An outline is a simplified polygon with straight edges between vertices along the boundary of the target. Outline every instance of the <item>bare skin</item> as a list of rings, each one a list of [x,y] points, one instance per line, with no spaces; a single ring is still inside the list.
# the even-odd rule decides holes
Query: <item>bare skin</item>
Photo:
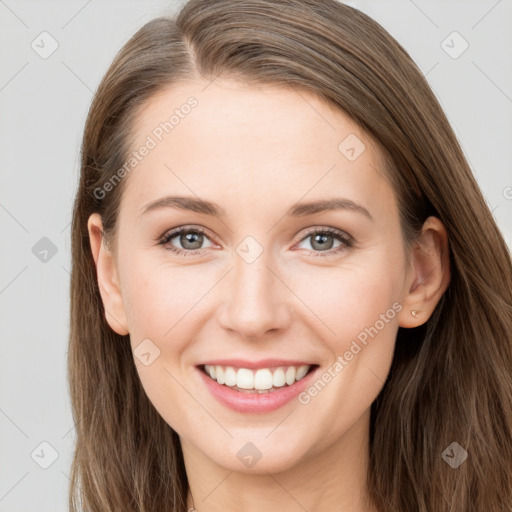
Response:
[[[384,175],[381,152],[343,112],[329,107],[312,94],[272,86],[256,87],[225,79],[210,83],[199,81],[176,85],[152,98],[137,120],[133,148],[139,148],[153,129],[192,95],[198,100],[198,105],[130,172],[121,203],[117,237],[117,259],[102,242],[102,221],[96,213],[90,217],[88,226],[106,318],[114,332],[130,335],[132,349],[148,338],[161,352],[148,367],[135,357],[135,364],[146,393],[163,418],[180,435],[192,498],[198,512],[324,511],[375,512],[364,503],[368,454],[370,407],[384,385],[390,367],[398,328],[419,326],[427,320],[450,282],[446,229],[437,218],[428,218],[407,267],[395,193]],[[326,372],[367,327],[384,324],[323,389],[304,404],[295,399],[276,410],[261,414],[239,413],[218,402],[208,391],[195,367],[203,361],[227,357],[258,361],[265,358],[299,359],[319,365],[319,377]],[[167,207],[140,214],[148,203],[170,194],[213,201],[225,210],[225,218]],[[357,209],[338,209],[294,217],[285,215],[294,204],[334,198],[346,198],[367,210],[371,218]],[[166,249],[158,240],[181,225],[205,230],[192,249],[181,236],[174,236],[166,245],[188,253],[186,257]],[[353,162],[337,147],[350,134],[355,134],[366,148]],[[257,463],[249,468],[236,454],[250,442],[262,453]],[[353,241],[350,245],[328,232],[322,244],[311,228],[320,233],[328,227]],[[250,264],[241,255],[240,246],[262,253]]]

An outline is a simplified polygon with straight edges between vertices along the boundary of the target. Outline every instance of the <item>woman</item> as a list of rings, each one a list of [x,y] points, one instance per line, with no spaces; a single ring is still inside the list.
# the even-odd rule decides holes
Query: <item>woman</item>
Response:
[[[145,25],[122,49],[100,84],[89,113],[83,139],[81,176],[73,217],[69,377],[77,436],[70,491],[70,509],[97,511],[282,511],[419,512],[512,510],[512,268],[509,252],[442,110],[417,67],[402,48],[382,27],[359,11],[334,1],[292,0],[190,0],[174,19],[159,18]]]

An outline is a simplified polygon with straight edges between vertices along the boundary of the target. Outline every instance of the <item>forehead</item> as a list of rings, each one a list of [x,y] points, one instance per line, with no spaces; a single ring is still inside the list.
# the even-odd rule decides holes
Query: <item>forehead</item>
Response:
[[[136,139],[141,143],[144,136],[152,133],[158,141],[177,146],[181,133],[193,130],[203,145],[210,143],[220,154],[235,136],[239,141],[252,145],[256,143],[279,146],[283,142],[308,142],[307,146],[295,144],[280,146],[281,150],[293,149],[293,154],[300,155],[317,148],[337,154],[339,141],[351,132],[361,139],[367,138],[358,125],[341,110],[334,107],[310,91],[270,84],[262,85],[248,84],[230,79],[218,79],[211,82],[198,80],[172,85],[153,96],[140,110],[135,122]]]
[[[144,146],[149,147],[144,156],[134,161],[134,170],[129,173],[125,194],[139,205],[167,192],[192,194],[205,197],[215,195],[216,200],[235,202],[234,191],[242,204],[248,198],[272,197],[276,201],[295,202],[305,194],[316,196],[327,195],[337,189],[360,196],[363,189],[369,194],[379,194],[384,203],[392,201],[392,192],[385,182],[382,155],[377,145],[344,112],[329,105],[312,92],[273,85],[255,86],[232,80],[218,79],[212,82],[202,81],[182,82],[161,91],[150,99],[138,113],[133,127],[132,150],[139,154]]]

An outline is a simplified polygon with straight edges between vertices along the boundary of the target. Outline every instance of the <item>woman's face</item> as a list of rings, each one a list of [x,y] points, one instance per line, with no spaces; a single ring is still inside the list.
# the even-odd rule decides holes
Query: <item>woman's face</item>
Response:
[[[225,79],[212,82],[190,82],[175,86],[152,99],[137,119],[133,151],[137,151],[137,163],[128,174],[118,219],[118,255],[116,265],[102,247],[98,274],[109,325],[121,335],[129,332],[137,370],[148,397],[166,422],[180,434],[183,445],[217,464],[234,471],[274,472],[298,465],[343,442],[353,432],[367,433],[370,407],[386,380],[392,359],[395,339],[414,276],[406,265],[396,197],[384,175],[382,156],[347,115],[327,106],[311,93],[270,86],[260,88]]]

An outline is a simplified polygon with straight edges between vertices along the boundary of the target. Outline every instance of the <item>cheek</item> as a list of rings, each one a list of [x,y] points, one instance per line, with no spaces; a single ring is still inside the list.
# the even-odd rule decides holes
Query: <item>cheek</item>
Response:
[[[210,280],[206,278],[204,274],[190,267],[172,266],[160,261],[155,264],[154,258],[131,259],[129,275],[125,288],[127,292],[126,303],[131,334],[140,337],[153,339],[160,344],[164,344],[166,340],[173,339],[173,350],[179,350],[179,341],[185,337],[177,335],[194,315],[195,309],[211,288]]]
[[[316,313],[316,331],[327,333],[322,340],[332,353],[332,359],[317,381],[300,397],[300,402],[313,411],[306,421],[311,422],[310,427],[314,428],[316,415],[331,418],[324,425],[322,432],[325,437],[321,443],[327,443],[350,426],[350,421],[360,416],[373,402],[386,380],[392,360],[398,324],[397,315],[402,307],[398,300],[400,296],[401,268],[399,258],[395,257],[393,265],[388,251],[375,251],[367,256],[340,263],[338,268],[318,268],[309,272],[301,287],[302,296],[307,297],[307,305]],[[342,408],[344,415],[338,414]],[[322,324],[329,327],[328,331]]]
[[[201,309],[205,296],[212,285],[212,280],[191,266],[181,268],[146,257],[132,257],[127,265],[130,269],[129,276],[125,282],[127,311],[130,328],[130,337],[138,374],[142,385],[148,398],[167,423],[180,432],[186,432],[190,428],[187,417],[202,418],[201,413],[196,402],[188,397],[182,386],[186,383],[187,361],[183,356],[190,344],[200,330],[201,323],[198,319],[203,313]],[[152,361],[147,366],[136,354],[150,352]],[[143,351],[137,347],[150,347]],[[148,338],[153,344],[147,343]]]
[[[396,310],[391,307],[399,298],[400,285],[402,278],[399,271],[400,266],[398,260],[394,266],[390,264],[385,254],[372,254],[363,259],[350,261],[340,263],[338,268],[311,267],[301,280],[295,278],[297,295],[302,298],[313,313],[317,332],[321,331],[326,333],[325,340],[329,340],[332,350],[339,354],[348,349],[348,345],[361,334],[363,339],[365,330],[376,323],[379,330],[386,330],[382,324],[382,314],[386,326],[395,324]]]

